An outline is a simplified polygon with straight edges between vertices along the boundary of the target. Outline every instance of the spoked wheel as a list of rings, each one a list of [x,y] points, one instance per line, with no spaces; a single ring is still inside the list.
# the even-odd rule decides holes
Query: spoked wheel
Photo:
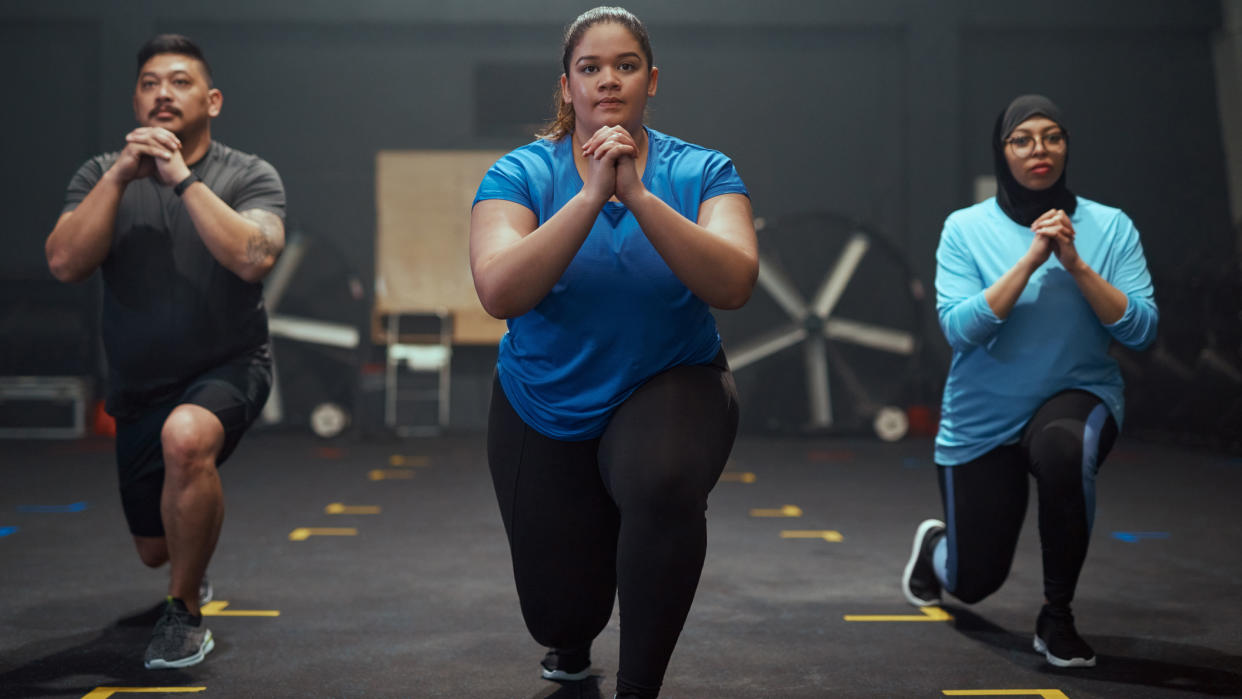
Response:
[[[325,439],[335,438],[345,431],[350,422],[350,415],[340,404],[333,402],[323,402],[316,406],[310,414],[309,423],[312,432],[318,436]]]
[[[904,409],[922,341],[920,317],[925,288],[913,274],[903,254],[876,230],[840,215],[820,212],[756,221],[760,243],[759,289],[745,308],[733,313],[717,314],[731,367],[735,370],[747,421],[767,429],[809,431],[869,428],[886,441],[900,439],[909,428]]]
[[[344,253],[325,240],[291,226],[283,253],[265,282],[264,298],[269,314],[268,323],[275,359],[275,381],[262,415],[267,424],[306,421],[314,433],[325,438],[338,436],[350,424],[350,413],[346,406],[356,406],[359,374],[361,335],[358,329],[365,292],[359,277],[350,266]]]

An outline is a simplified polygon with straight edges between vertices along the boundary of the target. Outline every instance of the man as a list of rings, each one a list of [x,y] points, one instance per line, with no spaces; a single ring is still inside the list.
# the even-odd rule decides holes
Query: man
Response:
[[[261,411],[273,381],[270,348],[261,282],[284,247],[284,190],[278,174],[267,162],[211,140],[210,121],[220,114],[223,99],[200,48],[182,35],[159,35],[140,49],[133,108],[140,126],[127,134],[124,149],[87,160],[70,181],[63,212],[45,244],[50,270],[61,282],[83,281],[100,267],[104,281],[102,332],[109,365],[108,411],[117,419],[116,452],[123,508],[141,561],[153,568],[172,562],[167,600],[145,655],[146,668],[177,668],[199,664],[215,643],[203,623],[199,605],[211,597],[204,576],[223,522],[223,495],[217,470]]]

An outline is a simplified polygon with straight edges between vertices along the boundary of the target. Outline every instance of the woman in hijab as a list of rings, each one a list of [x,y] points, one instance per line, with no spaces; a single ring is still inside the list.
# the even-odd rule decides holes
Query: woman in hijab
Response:
[[[1070,607],[1085,557],[1095,509],[1095,477],[1123,422],[1123,381],[1117,364],[1107,353],[1113,339],[1134,350],[1147,347],[1154,340],[1158,315],[1138,231],[1123,211],[1075,195],[1065,184],[1070,132],[1058,106],[1042,95],[1022,95],[998,116],[991,141],[998,189],[997,196],[948,216],[937,251],[937,310],[953,354],[934,451],[946,520],[927,519],[918,528],[902,583],[907,601],[919,607],[939,604],[942,589],[966,604],[978,602],[997,590],[1009,573],[1028,499],[1028,474],[1036,480],[1043,559],[1045,601],[1036,621],[1034,649],[1059,667],[1094,667],[1096,654],[1077,633]]]

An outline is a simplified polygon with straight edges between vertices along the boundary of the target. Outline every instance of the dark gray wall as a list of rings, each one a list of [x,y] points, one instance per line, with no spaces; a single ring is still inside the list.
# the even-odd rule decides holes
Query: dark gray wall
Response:
[[[668,3],[647,0],[629,4],[649,25],[661,74],[660,91],[651,108],[652,126],[731,154],[752,192],[756,213],[767,218],[822,208],[865,220],[890,236],[928,282],[940,226],[947,212],[971,203],[973,178],[991,171],[987,139],[995,114],[1018,92],[1044,91],[1063,105],[1075,138],[1069,184],[1081,194],[1125,209],[1138,224],[1158,277],[1176,276],[1204,260],[1234,255],[1209,39],[1221,21],[1216,3],[1123,0],[1029,3],[963,0],[731,2],[696,0]],[[161,30],[189,34],[204,46],[225,96],[224,113],[214,125],[216,138],[272,161],[286,181],[291,221],[329,243],[370,289],[375,221],[373,159],[377,150],[415,148],[511,148],[529,140],[529,127],[545,116],[558,73],[560,28],[590,2],[402,2],[395,0],[179,3],[10,0],[0,8],[0,69],[5,87],[2,206],[7,215],[0,279],[47,281],[41,245],[59,210],[65,182],[86,156],[119,147],[133,120],[129,105],[136,48]],[[740,333],[770,323],[758,318],[721,321],[727,331]],[[513,113],[498,114],[490,105],[505,85],[521,88],[500,103]],[[74,293],[89,307],[90,286]]]

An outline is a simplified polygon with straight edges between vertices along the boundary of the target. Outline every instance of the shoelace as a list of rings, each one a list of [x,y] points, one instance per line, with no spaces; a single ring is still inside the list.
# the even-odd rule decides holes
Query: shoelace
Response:
[[[157,622],[155,632],[159,634],[169,635],[172,631],[189,626],[188,621],[183,614],[174,607],[165,611]]]

